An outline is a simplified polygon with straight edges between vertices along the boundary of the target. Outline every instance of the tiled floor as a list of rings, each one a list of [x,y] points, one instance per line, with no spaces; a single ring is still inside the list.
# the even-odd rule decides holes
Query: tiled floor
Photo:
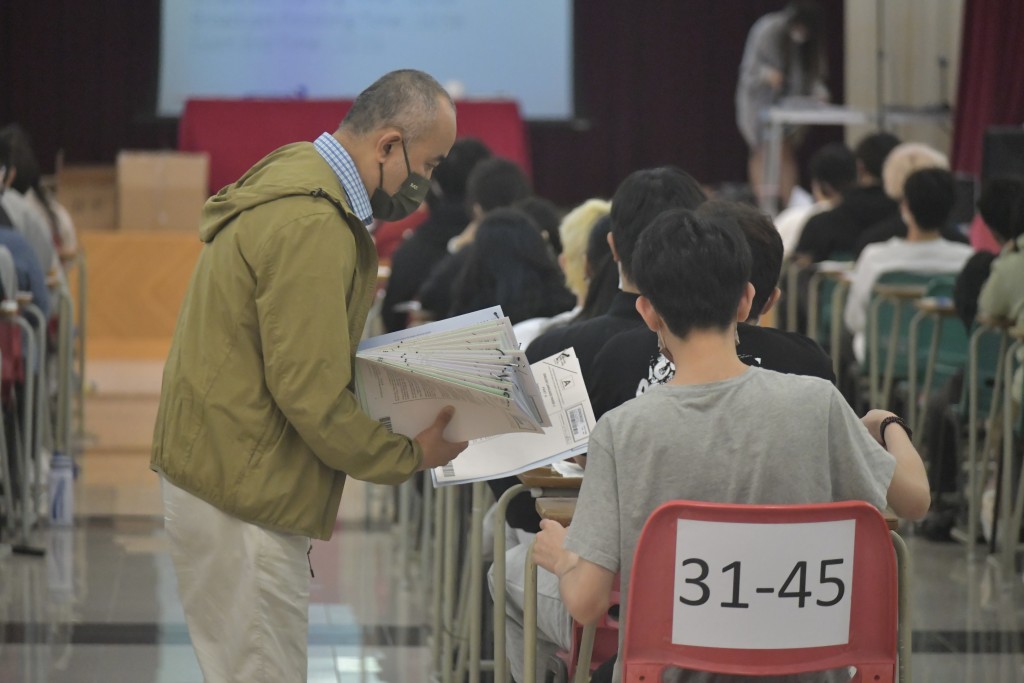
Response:
[[[161,526],[158,481],[148,469],[148,446],[159,385],[159,363],[107,363],[91,367],[92,392],[86,408],[91,448],[84,457],[77,492],[78,523],[74,529],[51,531],[35,539],[48,550],[44,558],[13,556],[0,560],[0,683],[80,682],[195,683],[202,680],[189,641]],[[354,481],[346,490],[336,534],[330,543],[315,543],[312,558],[315,570],[310,615],[309,682],[418,683],[429,681],[429,632],[424,628],[432,587],[423,585],[413,569],[398,566],[397,534],[385,523],[366,523],[363,504],[367,488]],[[914,681],[1017,683],[1024,681],[1024,588],[1019,575],[1004,581],[985,561],[967,562],[963,546],[909,539],[913,562]]]

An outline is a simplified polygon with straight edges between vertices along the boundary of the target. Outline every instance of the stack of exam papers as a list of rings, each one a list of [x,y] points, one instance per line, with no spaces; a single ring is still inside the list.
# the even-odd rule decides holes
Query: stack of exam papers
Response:
[[[456,412],[444,435],[449,441],[471,441],[469,448],[450,464],[431,473],[436,487],[503,477],[586,452],[594,417],[575,355],[571,348],[530,367],[516,340],[509,319],[496,307],[362,341],[358,348],[355,367],[356,395],[364,411],[393,432],[413,437],[431,425],[443,407],[453,405]]]

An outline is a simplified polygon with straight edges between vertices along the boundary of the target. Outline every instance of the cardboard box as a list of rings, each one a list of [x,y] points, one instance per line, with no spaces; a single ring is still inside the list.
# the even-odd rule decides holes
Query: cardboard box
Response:
[[[117,224],[117,190],[115,165],[73,165],[60,167],[55,179],[55,194],[57,199],[69,212],[77,230],[113,230]]]
[[[121,230],[197,231],[202,207],[208,197],[209,156],[205,153],[191,153],[164,151],[121,151],[117,159],[118,225]]]

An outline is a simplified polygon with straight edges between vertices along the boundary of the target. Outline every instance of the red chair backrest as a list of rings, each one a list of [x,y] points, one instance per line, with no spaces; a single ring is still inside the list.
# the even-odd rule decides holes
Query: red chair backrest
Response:
[[[658,683],[665,667],[754,676],[780,675],[856,666],[862,681],[895,681],[897,656],[897,568],[891,537],[884,519],[877,509],[861,501],[810,505],[776,506],[734,505],[677,501],[662,505],[652,513],[641,534],[634,559],[626,607],[622,665],[624,682]]]
[[[25,377],[25,361],[22,346],[22,332],[20,328],[8,321],[0,321],[0,352],[2,359],[2,382],[5,388],[18,384],[24,383]]]

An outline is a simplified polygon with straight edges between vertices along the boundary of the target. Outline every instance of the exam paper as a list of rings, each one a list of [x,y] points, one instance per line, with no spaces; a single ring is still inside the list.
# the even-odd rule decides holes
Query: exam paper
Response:
[[[432,479],[436,487],[494,479],[513,475],[587,452],[589,437],[596,422],[575,351],[570,348],[532,365],[531,369],[538,386],[552,424],[539,434],[513,433],[473,440],[467,449],[449,464],[431,471]]]

